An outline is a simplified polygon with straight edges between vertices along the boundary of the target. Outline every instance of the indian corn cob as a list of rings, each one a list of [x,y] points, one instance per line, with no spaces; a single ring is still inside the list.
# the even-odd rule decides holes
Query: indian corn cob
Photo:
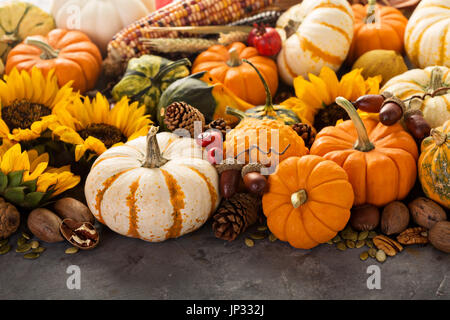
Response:
[[[149,26],[179,26],[224,25],[256,13],[272,4],[275,0],[182,0],[173,2],[166,6],[133,23],[116,34],[108,46],[108,56],[105,62],[105,70],[106,74],[112,76],[118,74],[123,67],[123,64],[132,58],[150,53],[150,48],[144,45],[140,40],[142,38],[173,38],[177,36],[177,33],[171,32],[148,32],[144,29]]]

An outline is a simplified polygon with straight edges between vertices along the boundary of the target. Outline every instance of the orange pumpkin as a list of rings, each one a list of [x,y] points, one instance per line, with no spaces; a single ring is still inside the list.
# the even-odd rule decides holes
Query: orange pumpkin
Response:
[[[263,195],[263,211],[267,219],[267,224],[271,232],[280,240],[287,241],[294,247],[304,249],[310,249],[335,237],[337,233],[345,227],[350,217],[350,212],[354,199],[352,187],[345,171],[335,163],[317,156],[309,155],[302,157],[291,157],[280,163],[275,173],[268,177],[269,191]]]
[[[310,150],[311,154],[322,156],[327,159],[332,160],[342,167],[347,173],[355,194],[355,205],[370,204],[377,206],[382,206],[392,201],[403,199],[413,187],[416,179],[418,153],[418,149],[415,141],[403,128],[399,123],[392,126],[386,126],[373,118],[361,119],[352,104],[342,97],[338,97],[335,102],[346,110],[351,119],[343,122],[334,127],[327,127],[320,131]]]
[[[44,74],[48,74],[51,69],[55,69],[55,74],[58,79],[58,83],[61,87],[72,80],[74,89],[83,93],[94,88],[100,74],[102,62],[102,58],[99,49],[90,40],[87,35],[79,31],[71,31],[63,29],[53,29],[46,37],[42,36],[35,36],[26,38],[24,43],[18,45],[9,53],[5,70],[8,75],[15,66],[19,71],[22,70],[30,71],[35,66],[41,70]]]
[[[242,59],[247,59],[255,65],[262,74],[273,96],[276,92],[278,87],[278,71],[276,63],[271,59],[266,57],[260,56],[256,49],[252,47],[246,47],[242,42],[235,42],[228,46],[216,45],[203,52],[195,59],[192,70],[192,73],[205,71],[209,71],[212,76],[223,84],[242,100],[254,105],[261,105],[265,103],[266,97],[266,93],[263,85],[256,72],[250,65],[243,63]]]
[[[365,53],[369,51],[379,49],[394,50],[400,54],[403,52],[403,40],[406,27],[408,20],[399,10],[389,6],[385,6],[377,5],[375,0],[369,0],[368,5],[364,6],[360,4],[356,4],[352,6],[355,22],[353,41],[349,51],[348,60],[352,62]]]

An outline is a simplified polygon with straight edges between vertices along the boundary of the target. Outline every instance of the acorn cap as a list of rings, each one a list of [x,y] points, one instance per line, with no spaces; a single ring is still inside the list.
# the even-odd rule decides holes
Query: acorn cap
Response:
[[[244,165],[238,162],[236,159],[232,158],[227,158],[222,163],[215,165],[217,171],[219,175],[226,171],[230,170],[234,170],[241,171]]]
[[[401,107],[404,113],[405,111],[406,113],[406,106],[404,102],[400,99],[397,97],[392,95],[390,98],[386,98],[384,102],[383,103],[382,107],[388,103],[394,103]]]
[[[261,168],[265,167],[261,164],[259,163],[250,163],[246,165],[242,168],[241,174],[243,178],[244,177],[249,173],[254,172],[261,172]]]

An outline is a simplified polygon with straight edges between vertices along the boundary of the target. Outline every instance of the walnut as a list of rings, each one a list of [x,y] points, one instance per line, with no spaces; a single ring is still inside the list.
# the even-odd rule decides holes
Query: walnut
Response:
[[[0,196],[0,239],[7,238],[17,231],[20,224],[20,214],[15,206],[7,202],[2,198]]]
[[[379,249],[383,251],[389,256],[395,256],[398,252],[402,252],[403,248],[399,243],[394,240],[393,240],[386,236],[382,235],[379,235],[372,239],[374,240],[373,241],[374,245]]]
[[[397,241],[402,244],[404,245],[419,244],[424,244],[428,243],[428,233],[426,228],[422,227],[416,227],[414,228],[409,228],[404,231],[397,236]]]

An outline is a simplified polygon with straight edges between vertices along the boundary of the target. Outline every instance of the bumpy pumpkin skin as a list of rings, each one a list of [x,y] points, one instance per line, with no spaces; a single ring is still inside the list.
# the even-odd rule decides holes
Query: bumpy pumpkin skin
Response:
[[[73,80],[72,88],[83,93],[94,88],[99,77],[102,65],[102,57],[100,52],[96,45],[90,41],[89,37],[80,31],[60,29],[54,29],[45,36],[32,36],[35,38],[51,46],[54,50],[58,50],[56,58],[46,59],[41,58],[43,51],[39,48],[33,45],[22,43],[18,45],[9,53],[5,71],[8,75],[15,66],[19,71],[24,70],[30,72],[34,66],[38,67],[46,76],[53,68],[58,79],[58,84],[62,86]]]
[[[449,165],[450,151],[450,120],[445,122],[443,127],[435,129],[446,136],[446,140],[440,145],[438,144],[433,135],[424,139],[421,145],[421,154],[418,163],[418,168],[419,178],[425,195],[429,198],[450,209],[450,169]]]
[[[375,17],[376,17],[375,23],[365,21],[367,16],[368,9],[368,5],[364,6],[360,4],[356,4],[352,6],[355,19],[355,28],[354,35],[348,58],[349,62],[353,62],[360,56],[369,51],[378,49],[393,50],[400,54],[403,54],[403,40],[406,27],[408,20],[399,10],[392,7],[376,5]]]
[[[417,174],[416,162],[418,158],[418,148],[413,138],[398,123],[392,126],[385,126],[376,120],[368,118],[363,121],[371,142],[376,147],[372,150],[367,152],[358,151],[353,148],[358,136],[352,120],[345,121],[334,127],[327,127],[320,131],[310,151],[311,154],[318,155],[335,162],[344,169],[347,173],[355,194],[354,205],[371,204],[378,206],[382,206],[392,201],[405,198],[414,185]]]
[[[255,48],[246,46],[240,42],[235,42],[226,47],[221,45],[216,45],[211,47],[206,51],[201,53],[194,62],[192,69],[193,73],[208,71],[211,75],[242,100],[254,105],[259,105],[264,103],[266,99],[265,90],[256,72],[247,64],[242,62],[237,66],[231,66],[227,63],[230,58],[230,50],[235,49],[240,60],[246,59],[253,63],[259,69],[267,83],[271,93],[274,95],[278,87],[278,71],[276,63],[268,57],[260,56],[258,52]]]
[[[226,154],[226,158],[238,157],[237,160],[248,162],[259,162],[266,165],[271,164],[275,153],[265,154],[271,150],[280,154],[278,158],[280,162],[290,157],[295,156],[299,157],[308,154],[308,150],[305,146],[303,139],[289,126],[277,120],[264,119],[260,120],[255,118],[247,117],[242,120],[235,128],[227,133],[224,145],[224,154]],[[272,130],[276,130],[279,139],[275,141],[277,145],[272,145]],[[243,152],[243,151],[252,149],[250,152]],[[260,148],[255,148],[256,145]]]
[[[335,163],[317,156],[308,155],[301,157],[290,157],[279,164],[275,173],[268,177],[269,191],[263,195],[263,211],[267,219],[267,223],[270,230],[278,239],[289,242],[293,247],[303,249],[310,249],[335,237],[337,233],[345,227],[350,217],[350,212],[354,199],[352,187],[344,170]],[[306,190],[307,201],[295,209],[291,199],[292,194],[301,190]]]
[[[217,207],[220,200],[218,189],[218,175],[216,169],[206,160],[205,152],[190,138],[181,138],[174,134],[163,132],[156,136],[162,155],[170,161],[158,168],[151,169],[143,167],[147,145],[145,136],[131,141],[122,146],[111,148],[101,155],[94,164],[87,178],[85,189],[86,201],[91,211],[99,221],[121,235],[137,238],[152,242],[159,242],[171,238],[175,238],[195,230],[204,224]]]

